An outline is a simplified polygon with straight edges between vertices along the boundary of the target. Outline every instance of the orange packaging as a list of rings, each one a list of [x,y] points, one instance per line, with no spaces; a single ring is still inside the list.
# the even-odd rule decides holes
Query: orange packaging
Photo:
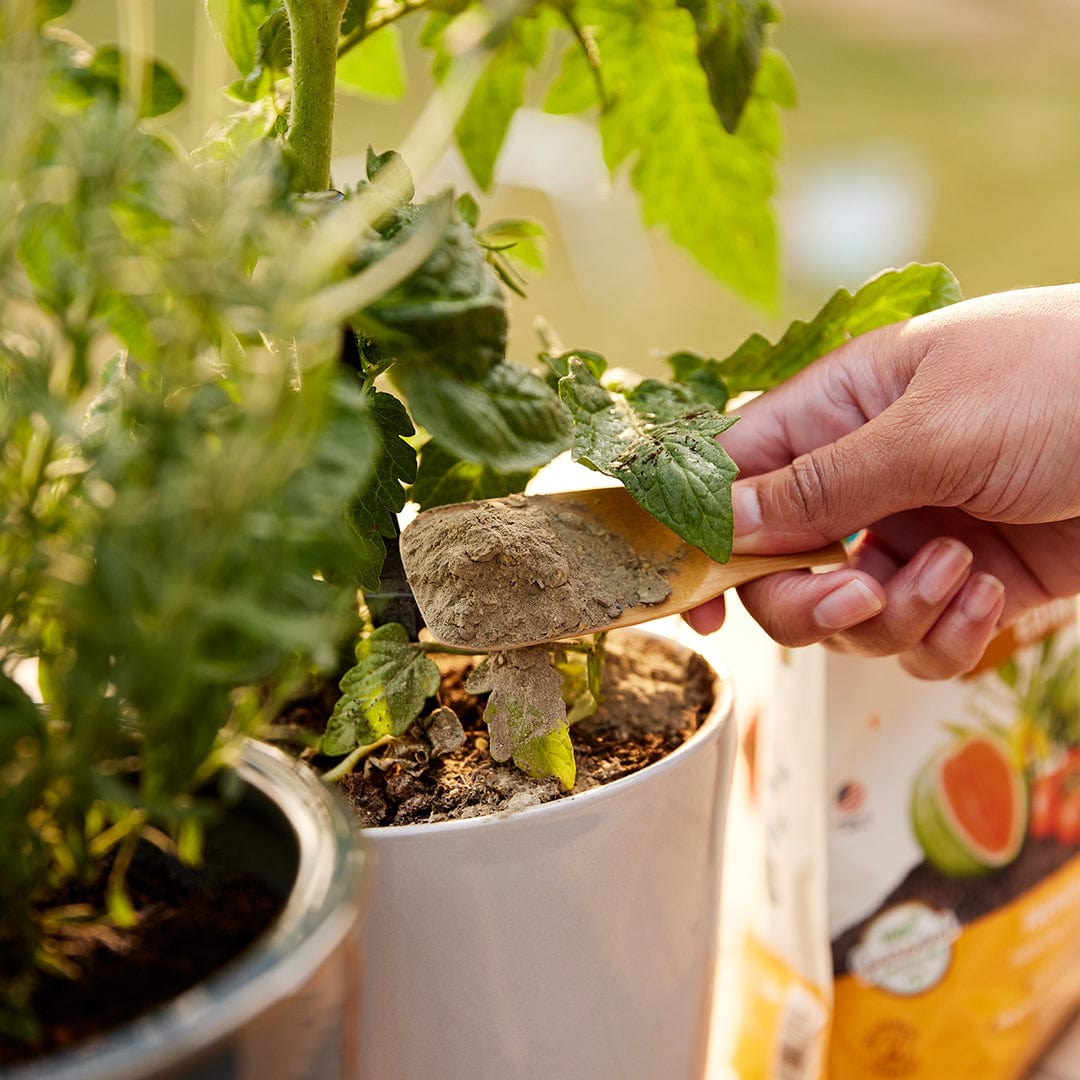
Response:
[[[762,839],[761,893],[746,930],[734,1070],[741,1080],[1019,1080],[1080,1006],[1080,649],[1076,605],[1070,601],[1049,605],[995,640],[976,673],[936,684],[911,678],[894,659],[858,659],[821,650],[801,650],[778,668],[776,691],[762,714],[755,740],[754,792]]]

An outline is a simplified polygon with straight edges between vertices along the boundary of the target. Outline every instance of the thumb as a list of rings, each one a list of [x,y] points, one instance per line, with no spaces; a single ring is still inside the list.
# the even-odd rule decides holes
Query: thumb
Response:
[[[906,428],[889,409],[836,441],[802,454],[784,467],[737,482],[732,487],[735,553],[769,554],[808,550],[850,535],[890,515],[932,502],[924,462],[909,453],[910,440],[901,434]]]

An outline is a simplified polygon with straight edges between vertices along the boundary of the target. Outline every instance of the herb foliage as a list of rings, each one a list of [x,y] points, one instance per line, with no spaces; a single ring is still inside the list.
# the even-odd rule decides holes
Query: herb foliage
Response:
[[[237,109],[188,154],[146,123],[182,101],[180,81],[163,65],[117,45],[79,43],[62,27],[68,0],[8,0],[0,6],[0,783],[0,1032],[30,1041],[39,1036],[31,1003],[42,971],[78,974],[53,899],[69,881],[107,878],[110,919],[133,921],[122,878],[140,836],[197,860],[202,827],[228,793],[213,784],[241,734],[262,731],[288,696],[314,676],[341,677],[341,657],[356,654],[321,749],[346,761],[430,718],[438,678],[429,652],[395,621],[375,626],[373,600],[386,591],[399,511],[410,496],[422,505],[514,492],[562,450],[619,479],[663,522],[719,559],[730,551],[730,462],[713,437],[729,425],[728,398],[784,379],[847,336],[956,299],[955,284],[944,269],[911,267],[834,298],[812,322],[796,324],[775,346],[755,336],[726,360],[675,354],[670,379],[614,385],[601,358],[583,349],[522,363],[505,356],[509,296],[540,263],[539,228],[531,222],[482,222],[470,196],[417,198],[407,163],[393,151],[368,151],[366,180],[344,192],[332,187],[334,88],[390,99],[403,92],[402,32],[413,22],[448,99],[462,102],[453,133],[478,187],[488,188],[514,112],[525,102],[596,119],[609,169],[629,173],[646,223],[663,229],[727,285],[766,308],[776,307],[778,273],[772,208],[781,109],[794,102],[791,74],[766,37],[777,11],[764,0],[571,0],[497,8],[456,0],[209,0],[208,12],[236,69],[226,88]],[[531,773],[574,784],[569,726],[597,705],[602,641],[558,649],[557,668],[492,662],[485,670],[493,750]],[[26,661],[36,662],[42,702],[24,690]]]

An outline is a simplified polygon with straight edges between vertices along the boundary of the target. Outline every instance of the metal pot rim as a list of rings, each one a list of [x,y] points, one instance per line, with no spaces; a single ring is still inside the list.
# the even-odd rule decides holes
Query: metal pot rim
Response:
[[[26,1062],[5,1073],[6,1080],[133,1080],[167,1071],[204,1054],[225,1037],[303,986],[357,924],[361,899],[360,881],[364,858],[349,811],[311,769],[270,746],[250,740],[243,743],[235,767],[240,780],[275,806],[295,835],[298,857],[296,876],[281,913],[271,927],[248,950],[207,979],[141,1017],[71,1049]]]

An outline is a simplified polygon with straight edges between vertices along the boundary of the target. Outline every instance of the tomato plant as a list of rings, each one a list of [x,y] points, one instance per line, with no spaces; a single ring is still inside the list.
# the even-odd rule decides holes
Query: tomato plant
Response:
[[[478,194],[491,186],[494,163],[519,106],[586,115],[597,129],[607,163],[637,191],[644,220],[660,225],[716,276],[750,300],[774,309],[779,285],[771,201],[781,110],[793,101],[790,73],[767,33],[780,14],[768,0],[715,5],[695,0],[546,0],[510,5],[457,0],[209,0],[206,6],[235,70],[226,86],[196,87],[196,97],[224,90],[237,108],[188,152],[148,122],[181,102],[185,91],[144,40],[98,45],[77,40],[63,22],[73,0],[17,0],[0,4],[0,800],[0,1032],[33,1040],[32,994],[42,966],[72,970],[47,906],[71,879],[100,879],[113,859],[109,894],[114,922],[132,921],[122,870],[147,831],[189,860],[197,857],[205,808],[194,800],[242,733],[265,730],[283,700],[319,679],[342,690],[341,707],[324,751],[339,774],[431,713],[436,678],[415,628],[385,600],[408,600],[395,565],[398,514],[407,500],[424,506],[519,492],[536,470],[567,449],[583,464],[616,477],[660,520],[718,560],[731,553],[730,461],[716,442],[730,396],[771,387],[852,336],[960,299],[953,275],[937,264],[885,271],[855,291],[837,290],[818,314],[771,341],[758,334],[711,357],[672,354],[670,380],[619,380],[586,348],[515,361],[506,355],[509,308],[521,286],[517,264],[536,266],[531,222],[482,223],[471,192],[418,196],[408,162],[393,149],[367,152],[365,178],[352,185],[334,183],[334,152],[363,152],[364,137],[333,147],[336,90],[401,84],[399,33],[411,21],[454,118],[439,130],[456,141]],[[551,739],[529,758],[562,780],[569,718],[556,702]],[[40,663],[42,704],[11,673],[28,657]],[[417,160],[444,149],[412,142]],[[116,780],[130,771],[139,777],[136,792]]]

